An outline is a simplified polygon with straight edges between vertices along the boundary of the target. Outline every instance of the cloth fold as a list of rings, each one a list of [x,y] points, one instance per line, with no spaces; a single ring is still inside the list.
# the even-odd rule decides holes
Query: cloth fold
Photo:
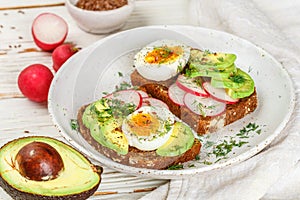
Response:
[[[297,101],[295,110],[289,123],[282,132],[280,137],[273,141],[271,145],[255,156],[241,163],[220,169],[211,171],[189,179],[173,180],[141,198],[142,200],[151,199],[204,199],[208,200],[229,199],[233,200],[238,199],[250,200],[261,199],[267,200],[276,199],[300,199],[300,144],[300,113],[299,109],[300,85],[300,51],[299,46],[293,44],[284,34],[256,5],[254,1],[234,0],[223,1],[219,0],[191,0],[189,13],[191,24],[195,24],[204,27],[225,31],[246,39],[263,48],[276,58],[286,68],[294,83]]]

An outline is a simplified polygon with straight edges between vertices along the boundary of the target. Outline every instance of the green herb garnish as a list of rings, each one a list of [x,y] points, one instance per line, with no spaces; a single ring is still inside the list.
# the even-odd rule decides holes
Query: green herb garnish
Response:
[[[172,170],[176,170],[183,169],[183,165],[182,164],[178,164],[176,165],[172,165],[167,168],[167,169]]]
[[[225,140],[223,140],[223,142],[215,146],[212,153],[218,158],[219,157],[224,157],[231,152],[234,147],[240,147],[248,142],[240,140],[240,141],[235,140],[231,137],[229,141]]]
[[[203,52],[203,56],[208,56],[206,55],[210,54],[212,53],[208,50],[206,50]]]
[[[78,130],[79,126],[77,120],[75,119],[71,119],[70,122],[72,131],[73,130]]]
[[[196,101],[195,100],[192,104],[197,106],[198,109],[201,114],[201,115],[205,117],[206,115],[204,108],[204,105],[203,104]]]
[[[132,87],[131,84],[124,81],[125,82],[120,83],[120,85],[115,87],[116,89],[117,90],[115,91],[126,90]]]
[[[202,163],[206,165],[212,165],[213,163],[209,161],[206,160],[205,159]]]
[[[253,70],[251,66],[249,66],[248,70],[248,74],[249,73]]]
[[[123,77],[123,76],[122,72],[118,72],[119,77]]]
[[[229,77],[230,80],[236,83],[244,83],[245,82],[245,78],[241,75],[237,74],[233,74],[233,75]]]
[[[249,134],[252,132],[257,132],[255,133],[260,134],[261,132],[260,126],[250,122],[249,124],[248,124],[239,131],[239,133],[235,134],[240,138],[249,138]]]
[[[198,78],[196,78],[191,82],[193,82],[198,86],[202,88],[202,80]]]
[[[212,147],[215,143],[216,142],[211,141],[207,141],[203,146],[206,148]]]
[[[190,164],[188,167],[191,168],[196,166],[194,164]]]
[[[224,58],[222,57],[218,57],[217,60],[221,62],[224,62]]]
[[[178,64],[177,71],[177,72],[181,72],[183,70],[183,66],[180,64],[179,66]]]
[[[125,103],[122,101],[118,99],[113,99],[103,98],[91,105],[91,109],[96,115],[99,122],[104,122],[113,117],[117,118],[126,116],[132,113],[135,109],[135,105],[132,103]]]
[[[125,103],[122,101],[118,99],[113,99],[111,100],[111,104],[110,106],[111,112],[114,117],[120,117],[127,116],[133,112],[134,112],[135,108],[135,105],[132,103]]]
[[[241,129],[239,131],[235,136],[237,137],[229,137],[229,138],[219,142],[214,142],[210,140],[207,140],[203,145],[203,147],[208,148],[212,148],[211,152],[207,154],[210,158],[211,155],[216,156],[214,157],[218,159],[217,160],[213,162],[216,163],[223,159],[226,159],[228,154],[234,150],[234,148],[238,147],[242,147],[244,145],[249,143],[246,139],[252,137],[253,137],[253,133],[260,134],[261,134],[262,128],[261,130],[260,126],[255,123],[249,123]],[[204,160],[204,164],[209,164],[209,162],[205,161]]]

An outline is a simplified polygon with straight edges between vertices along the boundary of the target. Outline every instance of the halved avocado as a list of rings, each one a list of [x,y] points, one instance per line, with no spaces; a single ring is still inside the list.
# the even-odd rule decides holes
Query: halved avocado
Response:
[[[37,136],[33,136],[31,137],[25,137],[13,140],[1,147],[0,152],[0,185],[13,199],[32,200],[39,199],[54,200],[58,199],[62,200],[67,199],[74,199],[81,200],[86,199],[96,191],[101,181],[101,174],[103,170],[101,166],[94,165],[82,154],[70,146],[58,140],[49,137]],[[20,150],[33,143],[45,144],[46,146],[50,146],[58,152],[63,162],[63,167],[55,178],[47,180],[34,180],[24,176],[24,174],[20,172],[20,164],[17,160],[17,155],[20,155]],[[31,151],[33,155],[35,151]]]

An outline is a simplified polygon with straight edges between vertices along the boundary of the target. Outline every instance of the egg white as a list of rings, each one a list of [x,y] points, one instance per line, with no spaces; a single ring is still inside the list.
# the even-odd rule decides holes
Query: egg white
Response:
[[[175,118],[174,116],[168,109],[159,107],[147,106],[143,106],[137,110],[126,117],[126,118],[123,122],[122,126],[122,130],[126,137],[130,146],[133,146],[141,150],[148,151],[154,150],[166,143],[169,138],[170,138],[173,128],[173,126],[175,122]],[[159,121],[159,128],[157,132],[152,132],[151,135],[147,136],[141,136],[134,133],[132,131],[129,124],[130,122],[136,114],[140,114],[143,113],[149,114],[156,117]],[[169,129],[166,129],[166,126],[169,126]]]
[[[181,42],[173,40],[159,40],[149,44],[143,48],[135,55],[134,60],[134,65],[138,72],[145,78],[150,80],[159,81],[163,81],[171,78],[178,74],[180,71],[180,69],[184,67],[188,61],[190,56],[190,50],[191,48],[185,44]],[[145,59],[145,58],[149,52],[152,52],[155,48],[159,48],[160,47],[180,47],[182,51],[182,53],[175,59],[166,62],[158,63],[148,63]]]

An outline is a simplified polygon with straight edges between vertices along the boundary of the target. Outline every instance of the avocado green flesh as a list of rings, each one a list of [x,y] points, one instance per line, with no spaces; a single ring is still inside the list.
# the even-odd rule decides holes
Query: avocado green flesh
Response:
[[[121,117],[117,119],[118,118],[111,117],[106,120],[103,122],[99,122],[97,119],[97,114],[93,112],[91,108],[92,104],[86,108],[86,109],[83,115],[83,123],[86,127],[90,129],[91,135],[94,139],[102,145],[115,151],[120,154],[124,155],[128,153],[128,147],[129,147],[127,139],[123,132],[118,129],[122,126],[121,125],[123,120]]]
[[[191,67],[203,70],[205,69],[212,70],[210,69],[219,70],[224,70],[228,67],[229,67],[234,63],[236,59],[236,55],[235,54],[221,53],[212,53],[195,49],[192,49],[190,57],[189,64]]]
[[[93,125],[94,126],[95,123],[97,123],[96,117],[98,116],[91,110],[92,104],[88,105],[90,106],[87,106],[85,110],[83,115],[83,119],[82,119],[85,126],[90,129]]]
[[[235,99],[238,99],[250,96],[254,91],[254,82],[248,82],[250,83],[246,84],[239,88],[228,89],[227,92],[227,94],[231,97]]]
[[[123,118],[116,118],[118,119],[112,117],[107,119],[103,122],[99,122],[97,119],[97,114],[93,112],[92,104],[86,108],[82,119],[85,126],[89,128],[90,131],[93,138],[102,145],[115,151],[120,154],[124,155],[128,153],[128,147],[129,147],[127,139],[123,132],[119,128],[122,124]],[[162,146],[156,150],[156,154],[163,156],[175,156],[180,155],[184,153],[192,147],[194,142],[194,136],[192,131],[190,127],[186,125],[181,122],[176,122],[169,140]]]
[[[90,129],[92,137],[98,142],[104,146],[116,151],[118,153],[124,155],[128,153],[128,146],[129,148],[128,142],[126,137],[122,131],[116,130],[122,125],[116,119],[112,118],[111,119],[107,121],[102,125],[96,124],[92,127]]]
[[[211,82],[212,86],[218,88],[240,88],[245,85],[250,85],[253,81],[251,77],[245,72],[238,68],[237,67],[236,71],[231,73],[226,76],[221,76],[223,75],[212,77]]]
[[[212,78],[211,81],[211,85],[216,88],[238,88],[242,86],[244,84],[238,83],[236,83],[228,79],[229,80],[225,79],[222,79],[222,80],[214,78]]]
[[[227,94],[233,98],[242,98],[246,97],[250,95],[254,92],[254,82],[250,75],[249,75],[241,69],[237,68],[237,71],[226,77],[220,77],[218,78],[214,77],[211,79],[211,83],[213,87],[220,88],[227,88]]]
[[[28,137],[22,138],[12,141],[1,148],[0,157],[0,168],[1,178],[10,186],[18,191],[31,194],[45,196],[65,196],[83,193],[97,187],[101,181],[100,172],[96,170],[94,165],[80,153],[70,146],[65,144],[64,143],[54,139],[46,137],[40,137]],[[22,176],[14,166],[16,165],[13,162],[19,150],[24,146],[34,141],[37,141],[47,143],[57,150],[61,156],[64,164],[64,169],[56,179],[45,181],[36,181],[30,180]]]
[[[168,141],[163,145],[156,150],[156,153],[161,156],[176,156],[180,155],[184,153],[192,147],[194,143],[194,136],[192,131],[190,127],[187,125],[181,122],[176,122],[173,129],[172,133]]]
[[[228,67],[224,69],[220,70],[219,70],[215,68],[207,68],[197,67],[190,65],[189,64],[189,68],[187,71],[189,77],[196,77],[200,76],[209,77],[226,77],[230,75],[231,73],[236,71],[236,66],[233,64]]]

